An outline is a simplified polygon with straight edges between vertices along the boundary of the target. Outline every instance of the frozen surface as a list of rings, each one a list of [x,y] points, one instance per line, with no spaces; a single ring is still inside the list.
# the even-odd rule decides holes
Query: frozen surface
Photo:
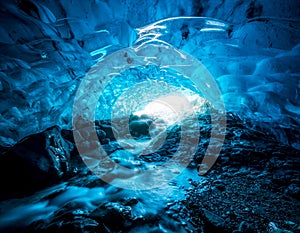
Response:
[[[53,227],[65,232],[81,229],[95,228],[97,232],[107,232],[103,222],[111,228],[120,227],[119,231],[133,223],[132,232],[185,232],[198,226],[199,232],[205,218],[221,220],[239,216],[239,211],[244,212],[244,220],[255,218],[268,223],[272,232],[280,231],[276,224],[284,221],[288,228],[299,227],[299,219],[295,214],[299,208],[288,198],[299,197],[299,186],[300,64],[300,10],[298,1],[274,0],[258,0],[254,1],[226,0],[221,1],[209,0],[140,1],[132,0],[69,0],[29,0],[17,1],[3,0],[0,5],[0,150],[12,146],[26,136],[34,134],[14,147],[18,157],[8,157],[9,165],[1,163],[2,180],[16,191],[25,192],[27,188],[38,189],[34,181],[38,180],[43,185],[60,181],[67,175],[80,174],[67,181],[23,198],[1,201],[0,218],[0,231],[14,230],[19,233],[24,227],[29,227],[28,232],[44,230],[54,232]],[[116,51],[131,46],[141,46],[148,43],[170,45],[195,57],[204,64],[219,85],[228,115],[228,138],[216,167],[210,176],[199,178],[196,169],[209,141],[209,127],[206,119],[201,127],[203,135],[197,156],[188,169],[164,187],[146,192],[120,189],[103,183],[96,177],[81,170],[76,162],[71,167],[65,166],[74,161],[74,147],[71,136],[61,129],[72,129],[72,106],[75,94],[81,81],[94,65]],[[96,121],[107,120],[118,98],[126,99],[124,93],[130,86],[146,81],[170,84],[183,91],[199,113],[205,112],[206,101],[189,79],[169,68],[150,66],[136,67],[118,74],[100,97],[96,114]],[[136,150],[125,151],[110,137],[113,130],[108,124],[95,126],[112,159],[128,168],[153,167],[162,165],[177,148],[172,134],[164,144],[165,150],[137,157],[133,153],[140,149],[134,147],[136,140],[124,139],[123,143]],[[131,112],[146,121],[142,116],[152,114],[171,125],[176,121],[177,115],[161,106],[159,102],[128,102],[123,105],[117,105],[117,116],[121,118]],[[146,94],[141,90],[131,93],[134,97],[164,94],[155,88],[148,88]],[[194,216],[203,209],[202,203],[213,212],[218,214],[211,217],[208,210],[198,218]],[[244,198],[255,197],[249,202],[244,199],[231,202],[238,195]],[[144,126],[145,121],[131,121],[132,128],[137,124]],[[162,130],[158,127],[147,133],[159,134]],[[196,198],[184,203],[187,194]],[[192,141],[195,132],[191,129],[188,133]],[[234,221],[229,223],[239,225],[241,218]],[[22,179],[14,179],[15,174],[22,175]],[[99,160],[95,159],[87,162],[98,164]],[[262,215],[261,206],[268,206]],[[184,208],[191,208],[187,215]],[[29,164],[24,171],[24,162]],[[201,198],[207,198],[206,202],[202,202]],[[37,171],[31,168],[42,168]]]
[[[244,118],[250,119],[254,122],[275,122],[282,127],[299,124],[299,58],[300,54],[299,43],[299,8],[295,7],[294,1],[287,4],[277,0],[275,5],[282,4],[280,14],[275,14],[275,7],[260,1],[242,5],[240,1],[226,1],[221,6],[214,1],[199,4],[195,1],[189,2],[177,0],[169,4],[161,0],[157,3],[147,2],[137,4],[132,1],[74,1],[25,1],[17,6],[6,1],[2,2],[0,28],[1,32],[0,81],[0,122],[1,128],[0,143],[3,147],[12,145],[25,136],[42,130],[53,125],[59,125],[64,128],[70,128],[71,108],[74,95],[79,83],[91,66],[116,50],[132,45],[145,43],[154,39],[168,43],[196,57],[206,66],[220,86],[227,111],[237,112]],[[136,76],[125,81],[115,82],[106,96],[118,96],[117,92],[144,77]],[[166,17],[184,15],[210,15],[228,22],[208,18],[174,18],[159,21],[148,26],[144,25]],[[154,71],[152,79],[163,74],[163,70]],[[177,85],[186,85],[179,75],[176,79]],[[108,108],[112,103],[102,105],[103,109]],[[108,118],[104,113],[100,118]],[[114,99],[105,98],[108,102]]]

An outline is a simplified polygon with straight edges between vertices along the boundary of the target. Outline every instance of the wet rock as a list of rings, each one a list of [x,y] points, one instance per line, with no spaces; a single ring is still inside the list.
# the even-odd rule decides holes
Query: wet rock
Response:
[[[124,230],[125,227],[125,229],[132,225],[134,218],[132,215],[130,206],[125,206],[119,203],[115,202],[110,202],[101,206],[92,212],[90,216],[94,219],[102,221],[108,228],[115,232],[116,231]]]
[[[102,145],[103,144],[107,144],[111,141],[110,140],[107,136],[106,138],[106,133],[105,131],[100,129],[100,127],[96,127],[96,132],[99,139]]]
[[[115,134],[116,136],[118,135],[116,131],[113,126],[112,126],[110,121],[106,120],[100,121],[96,120],[95,122],[96,130],[97,134],[98,132],[98,136],[101,142],[102,143],[106,144],[109,141],[115,141],[116,139]]]
[[[28,192],[31,192],[58,182],[77,173],[78,169],[83,166],[81,161],[74,151],[74,145],[69,141],[63,138],[60,128],[56,126],[48,129],[44,132],[32,135],[24,139],[7,151],[4,155],[0,157],[0,183],[2,191],[0,197],[2,198],[8,195],[11,197],[15,195],[23,195]],[[63,135],[67,135],[65,131]]]
[[[138,203],[139,202],[137,198],[133,197],[127,197],[129,198],[122,199],[121,202],[124,206],[132,206]]]
[[[148,116],[144,115],[140,116],[142,117],[134,116],[132,116],[129,121],[129,127],[131,135],[132,135],[136,138],[147,137],[149,138],[150,137],[149,132],[149,126],[151,125],[152,121]]]

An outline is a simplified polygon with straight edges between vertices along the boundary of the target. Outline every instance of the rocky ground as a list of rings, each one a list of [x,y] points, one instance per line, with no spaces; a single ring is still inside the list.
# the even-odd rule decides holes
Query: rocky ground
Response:
[[[193,183],[195,187],[189,190],[186,199],[183,204],[192,224],[197,227],[199,232],[300,232],[300,218],[299,213],[300,205],[299,168],[300,162],[299,151],[286,146],[281,146],[276,144],[267,138],[255,138],[254,136],[252,140],[246,140],[230,141],[231,143],[235,142],[235,146],[230,148],[227,141],[224,146],[224,152],[210,173],[206,175],[201,183]]]
[[[220,156],[217,162],[209,173],[204,176],[200,182],[194,182],[191,178],[190,182],[195,187],[190,187],[187,191],[186,199],[182,201],[169,206],[167,213],[181,221],[187,225],[186,230],[192,232],[300,232],[300,217],[299,213],[300,205],[300,173],[299,169],[300,161],[300,151],[295,148],[296,143],[293,143],[294,147],[277,143],[273,135],[266,130],[250,128],[242,124],[241,120],[231,115],[228,119],[228,125],[226,139]],[[298,140],[299,135],[294,132],[292,136],[294,140]],[[198,165],[203,156],[198,156],[195,161]]]
[[[227,124],[228,124],[225,142],[219,158],[211,170],[204,177],[197,178],[196,168],[201,161],[207,144],[210,128],[209,124],[202,124],[210,121],[206,116],[200,119],[202,125],[201,132],[202,137],[199,148],[194,160],[182,175],[177,178],[165,187],[149,191],[127,191],[106,184],[81,165],[73,150],[70,132],[61,131],[57,128],[52,128],[40,134],[34,135],[22,141],[8,152],[13,158],[13,162],[20,160],[19,154],[23,147],[27,148],[27,158],[22,157],[20,161],[31,161],[30,166],[35,168],[36,175],[41,177],[37,180],[32,178],[28,171],[19,172],[6,160],[2,160],[1,164],[4,168],[4,161],[11,171],[24,176],[20,181],[26,184],[18,186],[18,178],[12,184],[3,180],[10,181],[8,177],[2,179],[3,190],[0,212],[0,232],[187,232],[300,232],[300,218],[299,214],[300,200],[300,152],[297,148],[299,137],[291,128],[285,135],[294,134],[290,136],[295,140],[287,145],[282,145],[276,142],[276,137],[262,128],[245,126],[240,118],[229,114]],[[141,161],[159,165],[171,157],[173,153],[162,153],[168,151],[172,151],[172,147],[176,147],[176,138],[179,128],[175,126],[169,133],[167,141],[159,151],[149,156],[139,157]],[[33,148],[38,148],[37,143],[45,147],[40,156],[48,159],[48,164],[32,161]],[[122,152],[115,142],[105,139],[111,155]],[[49,152],[56,151],[64,145],[65,151],[60,154],[60,162],[49,159],[57,154]],[[46,182],[51,175],[52,180],[42,186],[40,182]],[[36,145],[30,149],[29,144],[34,141]],[[39,190],[34,190],[34,184],[39,184]],[[53,136],[49,148],[49,135]],[[101,130],[105,130],[108,124],[104,127],[102,122]],[[9,193],[11,187],[15,187]],[[27,189],[22,189],[28,185]]]
[[[297,1],[276,0],[271,2],[264,0],[247,1],[233,0],[214,1],[210,0],[142,1],[123,0],[119,1],[16,1],[2,0],[0,16],[1,35],[0,82],[0,119],[0,232],[45,232],[218,232],[300,232],[299,200],[300,192],[300,163],[299,104],[299,9]],[[209,116],[200,118],[200,143],[194,159],[185,171],[165,187],[146,191],[127,191],[106,184],[88,170],[78,154],[71,131],[62,128],[71,129],[71,117],[73,97],[79,83],[93,64],[102,59],[104,55],[136,43],[136,39],[144,36],[161,39],[198,58],[209,70],[219,84],[227,111],[242,112],[249,119],[253,119],[257,122],[246,121],[228,112],[226,139],[218,160],[210,171],[202,177],[198,177],[197,171],[208,146],[211,128]],[[169,160],[177,149],[181,129],[177,126],[170,128],[167,140],[159,151],[143,156],[133,156],[124,150],[113,138],[113,130],[108,120],[95,123],[99,139],[108,154],[119,163],[134,167],[138,163],[146,166],[158,166]],[[175,19],[166,30],[163,22],[157,24],[157,32],[151,24],[147,33],[136,34],[138,28],[161,19],[183,15],[204,16],[225,20],[224,23],[210,19]],[[149,123],[135,122],[140,130],[134,137],[149,136],[144,127]],[[118,83],[107,96],[116,96],[114,91],[123,87]],[[189,136],[193,140],[194,130],[191,124]],[[216,30],[213,26],[220,26],[220,34]],[[205,25],[200,31],[197,25]]]

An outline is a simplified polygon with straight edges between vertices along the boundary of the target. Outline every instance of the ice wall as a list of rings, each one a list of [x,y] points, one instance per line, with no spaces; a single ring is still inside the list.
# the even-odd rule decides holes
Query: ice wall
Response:
[[[173,29],[170,34],[164,34],[164,40],[200,59],[207,67],[219,83],[227,109],[263,122],[276,122],[287,127],[298,124],[300,103],[299,96],[299,33],[300,11],[296,1],[269,1],[265,0],[249,1],[230,0],[216,1],[211,0],[201,1],[184,0],[168,1],[99,0],[89,1],[80,0],[72,1],[57,0],[53,1],[48,0],[34,1],[25,0],[16,2],[7,0],[1,1],[0,24],[0,93],[0,145],[9,146],[27,135],[41,131],[50,126],[58,124],[63,127],[70,127],[70,108],[74,94],[79,82],[93,64],[107,54],[124,47],[130,46],[141,36],[135,29],[164,18],[178,16],[207,16],[226,21],[224,29],[218,32],[211,30],[193,33],[195,27],[191,19],[185,23],[189,33],[186,39],[182,37],[182,22],[175,20],[167,25]],[[206,24],[202,27],[210,28]]]

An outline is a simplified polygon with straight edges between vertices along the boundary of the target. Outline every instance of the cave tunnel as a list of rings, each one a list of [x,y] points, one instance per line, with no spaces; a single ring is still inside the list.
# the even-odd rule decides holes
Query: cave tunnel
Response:
[[[298,1],[270,0],[177,0],[173,1],[99,0],[2,0],[0,14],[0,132],[0,232],[61,232],[199,232],[203,233],[244,232],[300,232],[300,94],[300,10]]]

